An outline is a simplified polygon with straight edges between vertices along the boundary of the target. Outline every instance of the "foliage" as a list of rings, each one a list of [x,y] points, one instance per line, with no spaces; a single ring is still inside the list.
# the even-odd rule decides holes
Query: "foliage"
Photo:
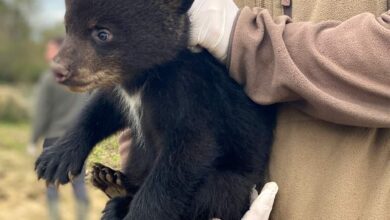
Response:
[[[10,122],[26,122],[29,118],[29,102],[28,104],[26,97],[21,93],[22,89],[17,89],[7,86],[0,86],[0,120]]]
[[[27,19],[28,15],[33,12],[35,0],[20,0],[10,1],[0,0],[0,42],[2,42],[0,45],[0,82],[16,83],[17,82],[32,82],[36,81],[47,65],[44,59],[45,42],[49,38],[63,33],[63,29],[58,26],[46,31],[40,41],[33,39],[33,31]]]

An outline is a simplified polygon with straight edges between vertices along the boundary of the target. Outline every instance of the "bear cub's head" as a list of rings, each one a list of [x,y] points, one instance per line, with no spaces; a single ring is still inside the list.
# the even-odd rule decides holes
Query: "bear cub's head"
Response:
[[[192,4],[194,0],[66,0],[66,13],[65,18],[66,36],[65,41],[59,53],[53,63],[53,68],[57,81],[67,86],[72,90],[82,92],[101,87],[110,87],[126,80],[131,80],[143,71],[173,59],[178,53],[186,48],[189,35],[189,22],[186,13]]]

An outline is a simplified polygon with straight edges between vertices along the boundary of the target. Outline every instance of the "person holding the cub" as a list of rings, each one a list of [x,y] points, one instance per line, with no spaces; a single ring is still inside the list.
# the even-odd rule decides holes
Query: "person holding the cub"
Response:
[[[355,2],[351,8],[346,1],[306,1],[302,0],[288,1],[273,0],[249,1],[236,0],[237,5],[231,0],[195,0],[189,12],[192,25],[192,33],[191,46],[205,48],[229,67],[231,77],[241,84],[251,99],[261,104],[280,103],[276,133],[269,169],[269,180],[277,182],[279,186],[279,192],[271,215],[272,219],[385,219],[390,216],[389,207],[390,172],[389,167],[390,139],[390,63],[387,58],[390,51],[390,11],[387,12],[390,1],[380,0]],[[268,219],[278,187],[273,183],[265,188],[244,218],[248,220],[264,220]],[[121,152],[125,152],[129,145],[130,136],[127,131],[123,135],[120,146]],[[240,10],[238,6],[256,6],[256,8],[245,7]]]
[[[240,10],[232,0],[196,0],[189,12],[192,24],[192,46],[200,46],[205,48],[229,67],[231,77],[241,84],[250,98],[260,104],[280,103],[276,133],[269,169],[269,180],[277,182],[279,186],[279,191],[271,217],[275,219],[387,219],[390,215],[390,165],[390,63],[388,58],[390,50],[390,20],[389,1],[383,0],[357,1],[345,1],[263,0],[235,1],[240,6],[257,6],[253,8],[245,7]],[[259,207],[268,206],[264,203],[257,203]],[[257,219],[268,219],[259,215]]]

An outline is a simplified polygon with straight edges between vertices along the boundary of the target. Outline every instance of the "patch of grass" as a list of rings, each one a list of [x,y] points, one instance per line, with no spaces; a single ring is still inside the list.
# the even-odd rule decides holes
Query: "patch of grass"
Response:
[[[24,122],[28,121],[29,117],[29,104],[27,100],[26,94],[24,93],[22,89],[18,89],[10,86],[0,85],[0,120],[11,122]]]
[[[21,152],[19,147],[15,151],[10,145],[8,149],[0,146],[0,220],[6,220],[10,219],[15,220],[37,220],[48,219],[47,212],[46,189],[44,181],[38,181],[35,173],[33,169],[35,159],[24,152]],[[86,177],[86,185],[90,201],[89,219],[100,219],[101,213],[108,198],[103,193],[92,186],[89,177]],[[71,185],[60,186],[60,203],[61,215],[63,220],[75,220],[76,205],[74,196]],[[17,143],[13,146],[22,146]],[[2,138],[4,133],[0,133]],[[4,128],[2,123],[0,127]]]
[[[16,123],[4,122],[0,122],[0,147],[2,148],[11,149],[19,151],[25,150],[25,148],[28,143],[30,135],[29,124],[25,123]]]
[[[27,145],[29,141],[30,135],[31,126],[26,123],[16,123],[4,122],[0,121],[0,147],[2,148],[24,152]],[[120,158],[118,152],[118,135],[114,135],[109,138],[105,140],[97,146],[89,157],[87,163],[88,169],[94,163],[98,162],[111,167],[115,169],[119,169],[120,163]]]
[[[93,151],[91,155],[89,157],[87,162],[87,166],[90,167],[94,163],[98,162],[115,169],[120,169],[120,159],[118,151],[118,135],[114,135],[100,143]]]
[[[47,219],[47,210],[46,206],[45,185],[43,181],[37,181],[36,175],[33,169],[35,159],[25,153],[25,148],[29,141],[31,125],[27,123],[12,123],[0,121],[0,215],[0,219],[4,219],[23,220],[27,219],[34,220]],[[119,167],[118,143],[117,145],[118,136],[114,135],[97,146],[87,161],[89,167],[94,162],[98,162],[115,168]],[[86,183],[91,203],[90,213],[90,219],[100,219],[101,213],[108,198],[101,192],[92,186],[90,182],[88,174],[86,178]],[[61,211],[62,219],[67,220],[75,219],[75,202],[70,184],[60,187]]]

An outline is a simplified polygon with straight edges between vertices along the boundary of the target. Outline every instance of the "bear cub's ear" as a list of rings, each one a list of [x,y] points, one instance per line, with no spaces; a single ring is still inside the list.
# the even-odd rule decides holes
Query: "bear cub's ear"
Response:
[[[170,5],[177,10],[178,10],[179,13],[185,13],[189,10],[192,5],[194,0],[164,0],[163,2]]]

